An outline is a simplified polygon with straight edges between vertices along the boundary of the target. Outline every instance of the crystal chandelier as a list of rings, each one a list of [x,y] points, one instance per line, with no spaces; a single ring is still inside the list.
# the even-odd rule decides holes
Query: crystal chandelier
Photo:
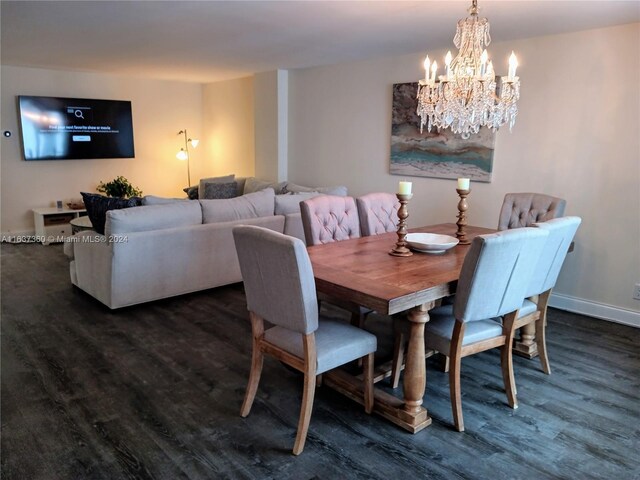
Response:
[[[492,63],[485,48],[490,44],[489,23],[487,19],[478,17],[477,0],[472,0],[472,4],[468,11],[471,16],[458,21],[454,44],[459,50],[458,54],[453,60],[450,50],[445,57],[445,74],[436,77],[438,67],[436,60],[431,63],[428,55],[424,62],[425,78],[419,81],[417,114],[421,117],[420,128],[422,133],[425,124],[429,132],[433,127],[439,128],[450,128],[454,134],[460,134],[465,139],[478,132],[482,125],[496,130],[508,121],[511,130],[515,122],[520,89],[519,77],[516,76],[517,60],[513,51],[509,59],[508,76],[500,78],[499,90]]]

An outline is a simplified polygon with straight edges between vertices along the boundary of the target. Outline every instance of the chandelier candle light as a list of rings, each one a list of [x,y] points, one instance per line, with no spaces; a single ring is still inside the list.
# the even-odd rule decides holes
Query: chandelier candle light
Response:
[[[467,245],[471,243],[466,234],[467,219],[466,218],[466,212],[468,208],[468,204],[466,199],[470,192],[469,186],[470,184],[470,180],[466,178],[458,178],[458,187],[456,190],[460,198],[457,208],[458,208],[458,214],[457,216],[458,220],[456,223],[458,228],[455,236],[459,239],[459,244],[463,245]]]
[[[513,51],[508,61],[509,67],[507,76],[500,77],[500,87],[496,93],[498,85],[492,63],[485,48],[491,41],[489,30],[490,26],[487,19],[478,17],[477,0],[473,0],[472,5],[468,10],[470,16],[458,21],[454,44],[459,50],[455,58],[448,52],[444,60],[444,75],[437,76],[438,65],[435,59],[432,64],[428,55],[424,62],[425,78],[419,81],[417,98],[418,102],[417,113],[421,119],[420,124],[421,134],[425,125],[430,132],[433,127],[439,128],[450,128],[454,134],[461,134],[463,139],[468,139],[471,134],[477,134],[482,125],[496,130],[508,121],[510,129],[513,127],[517,113],[517,103],[520,93],[520,81],[516,75],[517,59]]]
[[[407,242],[405,240],[407,233],[407,228],[406,219],[408,216],[407,204],[412,197],[412,182],[401,181],[399,183],[398,192],[396,195],[401,205],[397,213],[399,219],[397,232],[398,240],[395,246],[389,253],[391,255],[405,257],[412,256],[413,254],[407,246]]]
[[[200,140],[188,138],[187,131],[186,129],[178,131],[178,135],[184,135],[184,148],[181,148],[179,152],[175,156],[180,160],[186,160],[187,162],[188,182],[187,186],[191,186],[190,175],[190,158],[188,146],[190,143],[193,148],[196,148]]]

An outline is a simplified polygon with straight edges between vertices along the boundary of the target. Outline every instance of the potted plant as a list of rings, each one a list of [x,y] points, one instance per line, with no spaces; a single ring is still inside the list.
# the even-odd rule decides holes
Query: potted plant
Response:
[[[111,197],[122,198],[128,198],[142,195],[142,191],[134,186],[123,176],[119,176],[107,183],[100,182],[97,188],[97,191]]]

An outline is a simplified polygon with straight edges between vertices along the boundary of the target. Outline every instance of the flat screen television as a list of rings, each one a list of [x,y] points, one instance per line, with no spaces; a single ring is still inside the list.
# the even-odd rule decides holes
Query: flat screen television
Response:
[[[18,104],[21,127],[24,160],[58,160],[112,158],[134,158],[134,146],[131,101],[125,101],[33,96],[18,96]]]

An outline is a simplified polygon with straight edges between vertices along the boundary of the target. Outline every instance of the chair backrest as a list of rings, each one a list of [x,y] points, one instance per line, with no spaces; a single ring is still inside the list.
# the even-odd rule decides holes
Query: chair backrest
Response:
[[[502,231],[508,229],[534,226],[533,223],[543,222],[563,216],[566,204],[566,200],[544,194],[532,193],[509,193],[505,195],[499,218],[498,230]]]
[[[318,308],[313,270],[304,243],[299,239],[256,226],[237,226],[232,229],[245,289],[248,309],[273,324],[304,334],[313,333],[318,327]]]
[[[307,246],[330,243],[360,237],[360,229],[357,209],[353,197],[344,196],[323,195],[300,202],[301,217]]]
[[[356,199],[356,203],[360,222],[361,235],[366,236],[375,235],[388,232],[395,232],[397,229],[398,218],[397,214],[400,204],[396,195],[384,192],[366,194]]]
[[[532,274],[544,246],[548,232],[540,228],[522,228],[475,237],[464,261],[459,279],[454,306],[454,315],[458,321],[466,322],[501,316],[521,307]]]
[[[546,241],[540,258],[537,264],[526,292],[525,297],[540,294],[554,287],[567,254],[571,243],[581,222],[580,217],[561,217],[563,218],[553,219],[547,222],[535,224],[536,227],[546,230],[549,234]]]

